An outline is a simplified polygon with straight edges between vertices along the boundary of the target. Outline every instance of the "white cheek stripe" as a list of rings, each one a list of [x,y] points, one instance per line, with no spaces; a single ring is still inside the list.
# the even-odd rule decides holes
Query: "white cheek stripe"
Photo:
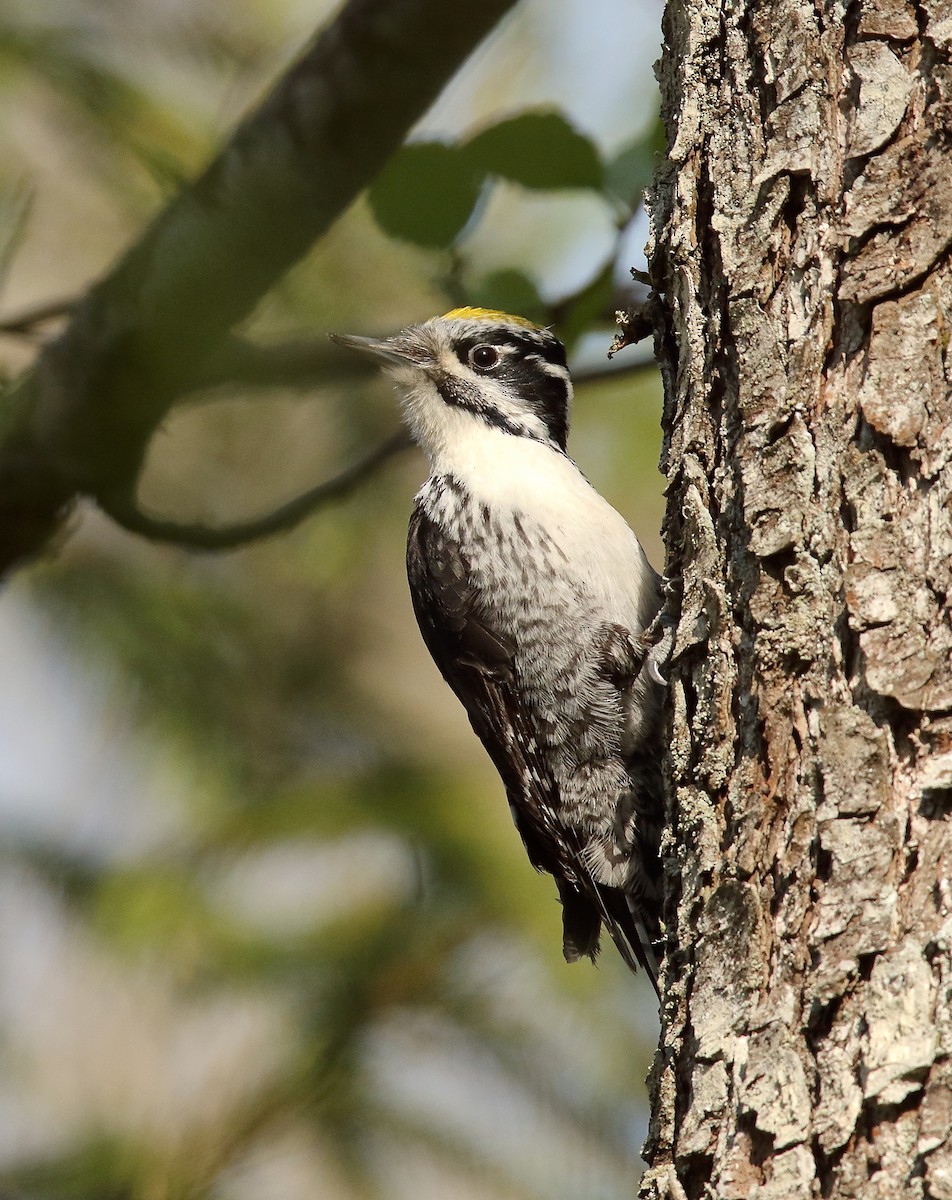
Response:
[[[550,361],[540,354],[530,354],[526,356],[526,361],[532,361],[537,364],[543,372],[551,377],[561,379],[571,386],[570,381],[570,375],[568,369]]]

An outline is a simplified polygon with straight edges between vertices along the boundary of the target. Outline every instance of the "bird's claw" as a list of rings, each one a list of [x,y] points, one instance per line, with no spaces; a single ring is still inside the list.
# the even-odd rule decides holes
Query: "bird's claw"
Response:
[[[646,658],[646,667],[649,678],[660,687],[667,687],[669,680],[663,675],[659,664],[668,664],[673,650],[675,634],[675,626],[673,622],[669,622],[660,640],[651,647]]]

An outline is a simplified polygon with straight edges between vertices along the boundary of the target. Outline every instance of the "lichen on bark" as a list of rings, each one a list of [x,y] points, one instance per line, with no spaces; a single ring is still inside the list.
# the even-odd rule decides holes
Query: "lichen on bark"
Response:
[[[701,1],[667,7],[661,78],[669,154],[653,189],[651,264],[667,319],[656,337],[666,377],[664,466],[669,479],[668,572],[683,579],[670,691],[670,821],[666,840],[668,959],[643,1197],[794,1199],[798,1197],[952,1197],[952,1011],[949,1000],[952,929],[952,619],[952,11],[938,3],[866,0],[857,6],[777,0],[757,6]]]

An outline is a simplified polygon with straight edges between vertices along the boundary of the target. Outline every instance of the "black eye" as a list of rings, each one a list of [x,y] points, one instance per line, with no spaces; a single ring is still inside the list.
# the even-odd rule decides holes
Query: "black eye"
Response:
[[[494,346],[487,344],[479,344],[471,349],[469,353],[469,363],[478,371],[490,371],[498,364],[500,356],[498,351]]]

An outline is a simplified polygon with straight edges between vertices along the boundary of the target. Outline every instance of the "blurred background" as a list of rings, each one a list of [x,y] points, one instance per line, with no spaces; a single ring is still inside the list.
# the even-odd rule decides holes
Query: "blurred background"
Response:
[[[310,1200],[314,1197],[606,1198],[633,1195],[646,1122],[644,1080],[658,1032],[654,998],[644,979],[632,980],[609,944],[596,967],[563,963],[555,885],[529,868],[493,769],[418,640],[403,567],[406,519],[426,467],[416,450],[391,457],[367,481],[290,532],[233,552],[207,555],[144,541],[83,506],[50,554],[16,575],[0,598],[0,1196],[41,1200]],[[659,46],[659,0],[523,0],[457,76],[413,136],[452,145],[526,110],[555,114],[599,174],[531,181],[499,168],[455,227],[433,236],[402,225],[401,188],[426,187],[398,164],[266,298],[244,331],[263,343],[324,338],[328,330],[384,334],[462,302],[493,303],[557,325],[585,382],[577,388],[571,450],[584,471],[628,518],[661,568],[660,383],[626,351],[607,372],[612,310],[642,260],[647,227],[638,204],[657,146],[654,62]],[[274,80],[335,6],[299,0],[7,0],[0,18],[0,326],[0,369],[8,377],[25,368],[67,302],[105,270]],[[176,409],[153,440],[139,496],[149,512],[216,525],[253,516],[331,475],[398,428],[397,403],[384,381],[310,378],[293,384],[219,385]],[[8,320],[49,304],[44,320]]]

